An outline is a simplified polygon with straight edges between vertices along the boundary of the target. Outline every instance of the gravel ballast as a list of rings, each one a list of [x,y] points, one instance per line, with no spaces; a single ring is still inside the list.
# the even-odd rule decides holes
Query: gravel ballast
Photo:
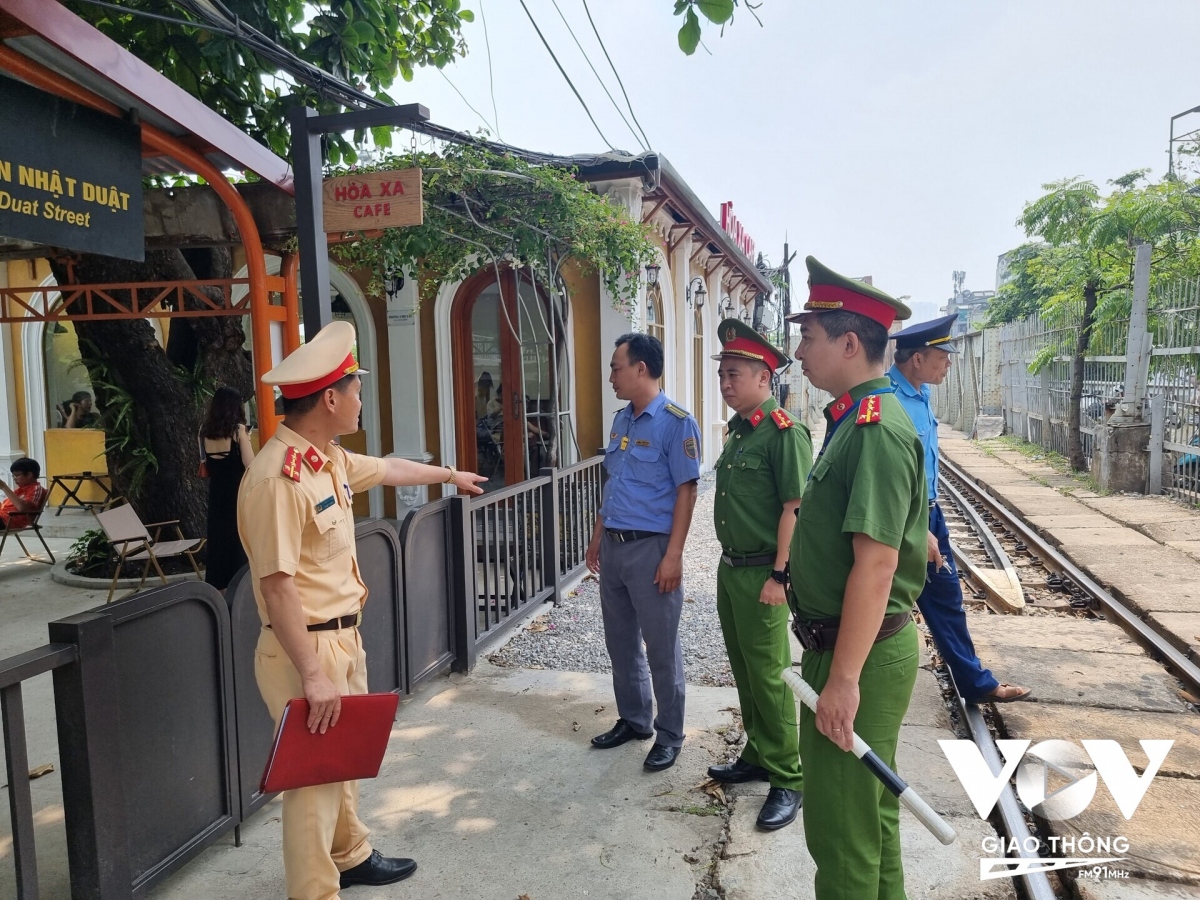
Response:
[[[728,687],[733,683],[716,609],[716,575],[721,553],[713,525],[714,474],[706,473],[700,480],[699,493],[684,555],[683,578],[684,602],[680,628],[686,681],[691,684]],[[504,646],[487,658],[496,666],[552,669],[581,672],[606,673],[612,670],[605,646],[598,582],[590,576],[556,608],[536,618]]]

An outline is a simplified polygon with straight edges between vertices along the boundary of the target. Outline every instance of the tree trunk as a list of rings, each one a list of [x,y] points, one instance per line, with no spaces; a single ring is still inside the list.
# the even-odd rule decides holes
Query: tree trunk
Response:
[[[253,393],[252,365],[244,347],[244,330],[239,316],[158,320],[169,334],[168,345],[190,347],[190,359],[167,353],[148,320],[76,321],[81,359],[88,372],[106,436],[106,457],[115,495],[126,497],[146,524],[178,519],[187,538],[206,534],[207,486],[197,475],[199,460],[197,436],[207,398],[215,388],[225,384],[236,387],[246,399]],[[179,250],[148,251],[143,263],[89,255],[76,259],[72,271],[62,261],[51,262],[58,283],[90,284],[196,279],[197,274]],[[199,277],[230,277],[229,251],[212,251],[196,260],[209,270]],[[128,302],[128,291],[113,291],[117,302]],[[80,301],[69,311],[84,312]],[[185,305],[199,309],[198,300]]]
[[[1081,403],[1084,385],[1085,363],[1085,356],[1090,344],[1091,332],[1094,324],[1097,301],[1097,285],[1088,282],[1084,289],[1084,308],[1073,359],[1068,416],[1068,458],[1071,468],[1076,471],[1086,471],[1088,467],[1082,446],[1081,423]]]

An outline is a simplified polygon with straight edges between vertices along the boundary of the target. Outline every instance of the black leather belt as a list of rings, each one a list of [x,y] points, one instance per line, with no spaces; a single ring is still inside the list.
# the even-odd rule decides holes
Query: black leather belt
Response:
[[[776,554],[774,553],[752,556],[733,556],[724,552],[720,560],[731,567],[754,567],[770,565],[773,567],[775,562]]]
[[[835,647],[840,625],[840,617],[806,622],[793,620],[792,629],[804,650],[817,652],[832,651]],[[887,616],[883,619],[880,629],[874,640],[877,643],[896,634],[906,626],[911,618],[911,611]]]
[[[361,624],[362,618],[361,609],[357,614],[331,619],[323,623],[311,624],[306,627],[309,632],[337,630],[357,627]]]
[[[623,530],[605,529],[609,538],[618,543],[627,543],[644,539],[661,536],[661,533],[649,531],[631,530]]]

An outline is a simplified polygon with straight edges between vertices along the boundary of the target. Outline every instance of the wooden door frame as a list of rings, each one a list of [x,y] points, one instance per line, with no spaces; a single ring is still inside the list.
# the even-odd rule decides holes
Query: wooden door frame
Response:
[[[496,269],[488,266],[464,281],[456,292],[451,309],[451,344],[457,455],[457,463],[460,468],[478,472],[478,461],[474,399],[475,385],[473,335],[471,322],[476,301],[488,287],[497,283]],[[501,302],[508,313],[500,312],[500,350],[501,362],[498,385],[521,385],[519,338],[511,333],[508,323],[517,321],[513,274],[507,265],[501,264],[500,271]],[[504,465],[506,486],[524,479],[524,424],[520,414],[514,417],[512,405],[506,397],[500,396],[504,426]]]

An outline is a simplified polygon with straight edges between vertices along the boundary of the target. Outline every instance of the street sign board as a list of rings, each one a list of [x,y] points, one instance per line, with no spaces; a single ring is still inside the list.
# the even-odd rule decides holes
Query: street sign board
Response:
[[[326,233],[368,230],[419,225],[423,222],[422,183],[422,171],[419,167],[401,170],[363,173],[325,179],[323,183],[323,207],[324,229]]]
[[[129,122],[79,105],[0,75],[0,205],[0,235],[65,249],[141,261],[144,257],[144,225],[142,197],[140,127]]]

